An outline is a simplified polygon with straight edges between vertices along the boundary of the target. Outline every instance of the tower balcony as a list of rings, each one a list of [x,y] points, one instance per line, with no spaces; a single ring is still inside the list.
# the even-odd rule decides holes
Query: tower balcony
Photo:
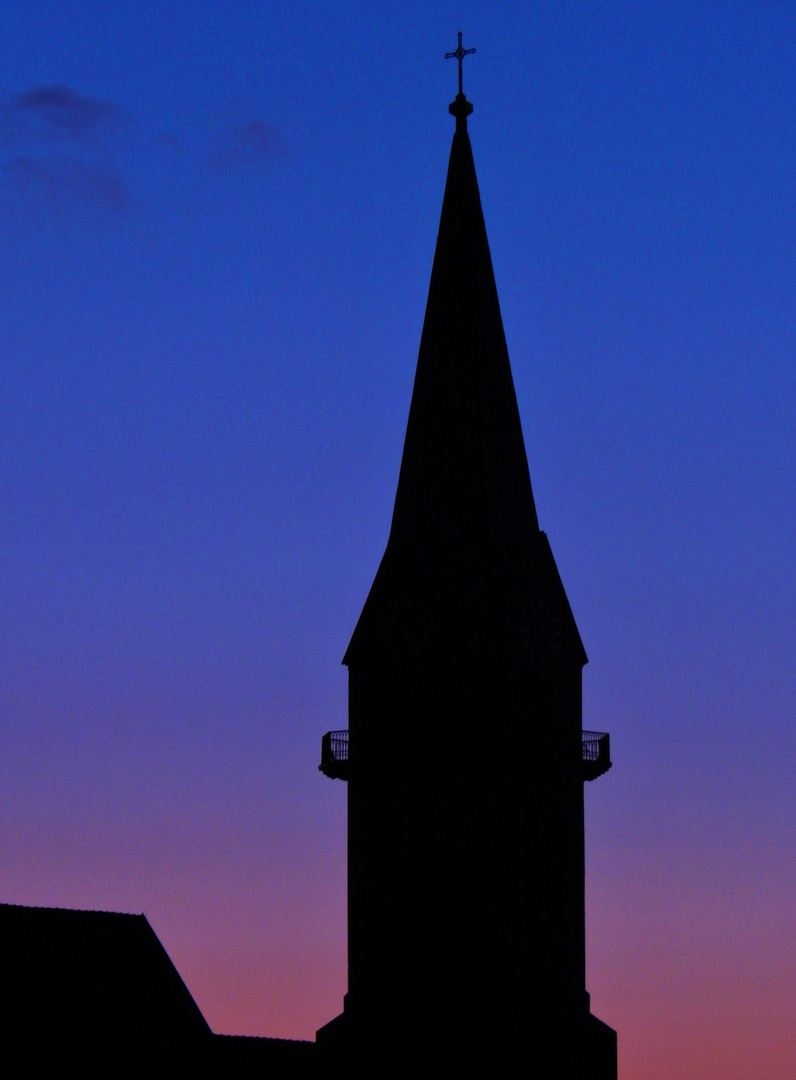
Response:
[[[326,776],[333,779],[349,780],[349,734],[348,730],[326,732],[322,738],[321,762],[318,769]],[[607,772],[612,766],[610,755],[610,734],[602,732],[582,731],[582,780],[591,781]]]
[[[607,772],[612,766],[610,755],[610,733],[587,731],[583,730],[582,735],[582,775],[584,781],[591,781]]]
[[[347,729],[338,731],[330,731],[323,735],[322,740],[321,762],[318,769],[326,776],[333,779],[348,780],[349,762],[348,758],[349,740],[349,733]]]

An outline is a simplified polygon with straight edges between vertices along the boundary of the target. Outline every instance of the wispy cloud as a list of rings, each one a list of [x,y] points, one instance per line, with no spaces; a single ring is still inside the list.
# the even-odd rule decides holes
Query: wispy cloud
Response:
[[[93,141],[120,127],[125,116],[117,106],[101,99],[80,94],[62,85],[34,87],[3,103],[2,110],[4,135],[12,139]]]
[[[279,129],[259,117],[245,121],[223,124],[215,134],[215,148],[211,155],[211,164],[224,166],[242,162],[256,162],[280,155],[284,148]]]
[[[63,85],[33,87],[0,103],[0,173],[7,193],[60,212],[87,205],[118,215],[130,208],[126,185],[117,163],[118,147],[114,138],[126,126],[126,116],[116,105],[98,98],[81,94]]]
[[[143,133],[127,112],[116,104],[61,84],[39,85],[0,100],[0,190],[11,202],[6,205],[18,214],[42,211],[64,216],[92,207],[106,216],[120,217],[141,206],[141,197],[159,199],[175,191],[174,183],[195,185],[198,175],[219,169],[233,184],[239,168],[262,168],[286,151],[280,131],[249,105],[234,102],[218,108],[214,116],[194,117],[183,125],[154,134]],[[132,181],[140,195],[134,197],[129,193]]]

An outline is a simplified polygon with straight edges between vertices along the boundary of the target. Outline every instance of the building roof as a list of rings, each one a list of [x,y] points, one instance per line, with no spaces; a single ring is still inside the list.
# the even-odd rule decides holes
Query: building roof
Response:
[[[0,1040],[4,1076],[59,1076],[71,1073],[85,1077],[121,1078],[244,1077],[265,1075],[291,1080],[303,1080],[315,1074],[315,1043],[275,1039],[214,1035],[176,969],[144,915],[0,904]]]
[[[0,1010],[0,1043],[9,1057],[45,1068],[70,1060],[90,1070],[102,1061],[111,1075],[127,1075],[127,1069],[166,1060],[176,1063],[212,1036],[208,1025],[145,916],[0,904],[0,982],[3,1004]]]

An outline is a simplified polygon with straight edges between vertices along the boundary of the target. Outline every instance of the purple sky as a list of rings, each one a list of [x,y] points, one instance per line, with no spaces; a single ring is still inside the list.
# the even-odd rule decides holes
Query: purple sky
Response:
[[[386,542],[449,152],[456,30],[479,51],[465,62],[465,90],[476,105],[470,128],[538,508],[591,660],[584,674],[584,725],[611,732],[615,769],[587,789],[589,982],[595,1013],[619,1029],[622,1080],[790,1080],[796,1072],[796,678],[793,655],[796,632],[796,9],[786,3],[430,3],[110,4],[5,0],[0,30],[0,900],[146,912],[214,1030],[307,1038],[340,1009],[345,988],[345,788],[316,772],[322,731],[347,725],[343,654]]]

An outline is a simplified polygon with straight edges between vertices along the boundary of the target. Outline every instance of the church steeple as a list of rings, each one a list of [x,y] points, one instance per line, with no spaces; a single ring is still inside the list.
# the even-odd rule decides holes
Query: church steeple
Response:
[[[517,596],[556,593],[557,607],[565,610],[569,641],[581,664],[586,660],[544,534],[540,533],[467,124],[473,106],[460,91],[450,108],[456,122],[390,535],[383,562],[345,658],[347,664],[363,649],[376,649],[398,637],[428,636],[466,649],[476,641],[498,647],[522,618]],[[472,50],[462,50],[460,34],[459,49],[449,55],[460,59]]]
[[[491,536],[533,532],[538,528],[519,416],[470,142],[459,108],[450,159],[393,520],[391,542],[401,542],[420,526],[430,541],[433,533],[464,530],[466,535],[482,533],[487,520],[492,521]]]
[[[346,1076],[430,1080],[443,1076],[616,1080],[616,1035],[589,1014],[585,961],[583,785],[610,767],[607,735],[582,731],[581,668],[587,659],[546,536],[539,528],[467,126],[472,108],[460,85],[452,110],[456,123],[390,535],[382,561],[344,660],[349,669],[349,729],[324,735],[321,770],[348,781],[348,923],[349,989],[343,1014],[317,1033],[326,1053],[346,1062]]]

